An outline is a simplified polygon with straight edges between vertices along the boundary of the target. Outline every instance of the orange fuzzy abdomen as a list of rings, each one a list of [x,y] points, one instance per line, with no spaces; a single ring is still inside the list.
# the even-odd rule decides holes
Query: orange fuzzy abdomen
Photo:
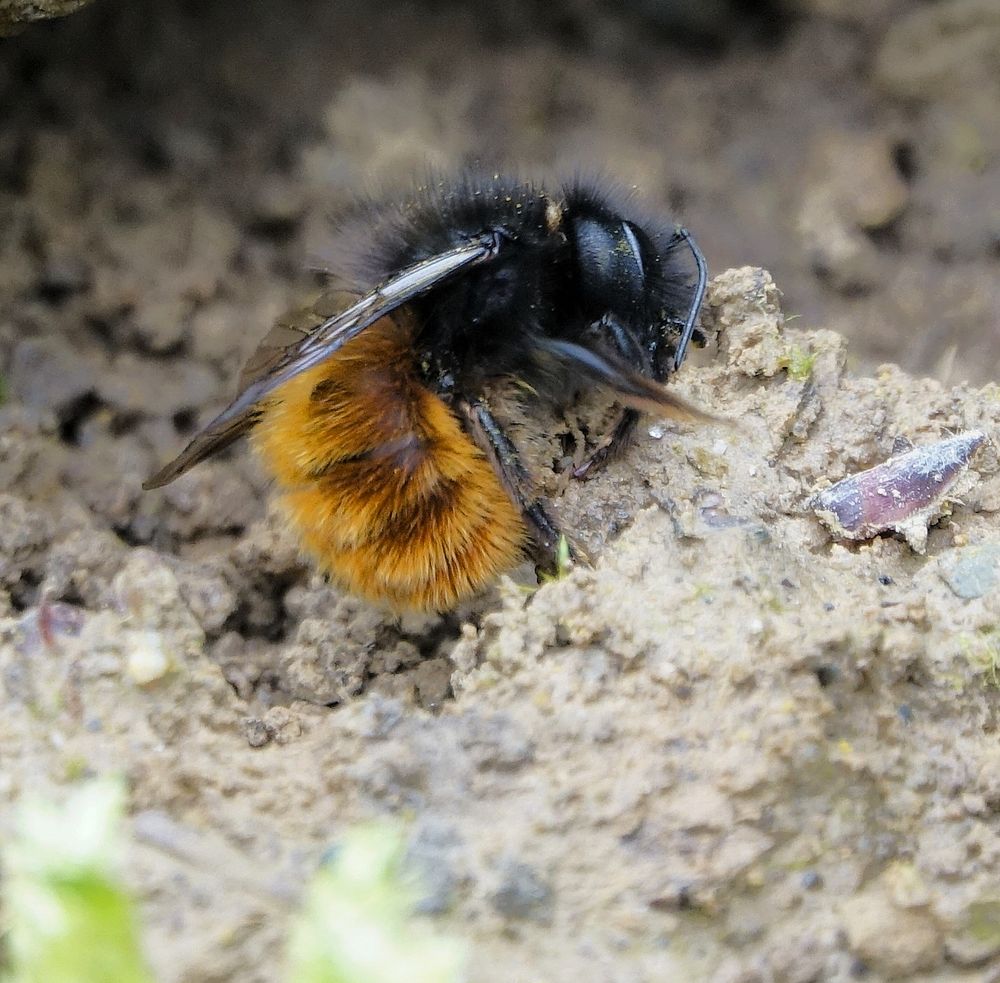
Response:
[[[283,385],[264,409],[251,440],[281,490],[280,505],[308,551],[345,589],[397,609],[447,610],[519,562],[527,534],[520,515],[484,454],[476,447],[444,402],[419,382],[404,327],[385,317],[326,361]]]

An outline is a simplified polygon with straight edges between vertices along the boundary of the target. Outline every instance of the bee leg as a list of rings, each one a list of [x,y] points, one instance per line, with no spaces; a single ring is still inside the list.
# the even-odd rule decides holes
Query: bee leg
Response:
[[[563,535],[556,524],[548,514],[542,499],[535,495],[533,482],[521,459],[519,452],[484,402],[479,399],[460,399],[457,405],[468,426],[472,438],[488,457],[505,488],[519,509],[532,534],[534,546],[533,557],[539,570],[548,573],[557,573],[559,565],[559,545]],[[581,558],[580,553],[570,545],[570,557]]]
[[[630,442],[641,414],[632,408],[623,408],[610,432],[597,445],[593,452],[571,472],[574,478],[585,479],[594,475],[610,460],[619,454]],[[607,334],[617,354],[626,364],[646,368],[648,360],[637,340],[614,315],[607,313],[598,324]]]
[[[623,450],[631,441],[641,413],[631,408],[625,408],[621,412],[617,421],[611,432],[602,439],[595,448],[580,465],[573,469],[572,477],[583,480],[590,478]]]

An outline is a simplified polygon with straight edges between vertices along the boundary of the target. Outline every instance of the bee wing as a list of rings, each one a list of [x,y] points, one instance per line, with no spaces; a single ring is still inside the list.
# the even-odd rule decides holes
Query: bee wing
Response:
[[[338,316],[358,300],[358,294],[342,289],[334,289],[323,293],[311,303],[283,314],[262,339],[243,367],[238,378],[237,391],[241,393],[280,366],[288,353],[306,340],[312,331],[332,318]]]
[[[286,348],[267,374],[248,385],[234,401],[213,423],[226,423],[259,402],[281,385],[324,360],[373,323],[415,297],[428,291],[472,264],[493,258],[499,250],[499,235],[490,232],[456,248],[422,261],[404,269],[345,310],[328,318],[297,342]]]
[[[253,425],[258,415],[258,405],[280,386],[329,357],[372,324],[414,298],[441,284],[471,265],[493,259],[500,249],[500,235],[491,230],[458,247],[406,267],[359,300],[308,328],[299,324],[296,316],[278,322],[248,362],[240,377],[241,392],[232,403],[198,433],[181,453],[142,485],[147,490],[165,485],[195,465],[233,442]]]
[[[248,412],[223,426],[215,426],[213,422],[197,434],[179,455],[141,484],[144,490],[150,490],[164,486],[202,461],[228,446],[245,434],[256,421],[256,413]]]
[[[345,310],[358,299],[357,294],[341,290],[332,290],[324,293],[312,303],[283,314],[261,341],[242,369],[238,381],[238,391],[242,392],[248,387],[263,378],[282,361],[287,351],[304,341],[311,331],[337,313]],[[256,407],[252,406],[224,423],[217,418],[200,430],[180,454],[144,483],[143,488],[147,490],[165,485],[202,461],[224,449],[241,437],[256,423],[259,414]]]

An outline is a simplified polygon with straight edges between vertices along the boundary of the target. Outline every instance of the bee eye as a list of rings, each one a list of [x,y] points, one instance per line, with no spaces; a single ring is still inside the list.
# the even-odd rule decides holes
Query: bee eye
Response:
[[[620,220],[604,221],[593,219],[579,219],[574,222],[573,229],[582,295],[600,312],[622,306],[632,306],[640,300],[645,286],[645,272],[640,241],[641,232],[629,223]]]

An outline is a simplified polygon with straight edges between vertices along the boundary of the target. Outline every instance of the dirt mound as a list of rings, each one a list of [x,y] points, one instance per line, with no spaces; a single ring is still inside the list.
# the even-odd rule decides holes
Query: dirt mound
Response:
[[[3,499],[3,576],[15,602],[0,626],[5,703],[0,732],[5,798],[108,769],[129,777],[135,838],[129,873],[144,902],[147,939],[162,980],[276,978],[285,916],[307,874],[347,824],[387,813],[407,819],[413,862],[426,873],[425,909],[474,942],[473,980],[847,979],[863,964],[877,980],[930,971],[942,979],[1000,956],[995,879],[1000,762],[997,752],[1000,468],[991,446],[974,459],[971,491],[931,532],[924,557],[894,535],[851,546],[832,543],[805,503],[814,488],[885,459],[905,441],[920,445],[959,429],[1000,433],[1000,392],[918,382],[887,366],[872,380],[844,375],[845,343],[829,331],[785,333],[771,277],[748,267],[715,278],[705,326],[719,354],[681,372],[678,389],[740,425],[677,431],[652,423],[627,457],[586,484],[573,483],[557,504],[562,522],[584,540],[598,561],[530,594],[510,582],[457,617],[399,623],[347,598],[305,573],[283,535],[264,517],[224,550],[198,539],[200,557],[124,546],[81,503],[87,486],[67,489],[59,503],[29,492],[39,469],[23,469]],[[5,415],[4,461],[52,455],[61,444],[24,410]],[[178,530],[200,529],[199,495],[218,500],[233,471],[222,464],[177,493]],[[32,584],[37,601],[17,611]]]

